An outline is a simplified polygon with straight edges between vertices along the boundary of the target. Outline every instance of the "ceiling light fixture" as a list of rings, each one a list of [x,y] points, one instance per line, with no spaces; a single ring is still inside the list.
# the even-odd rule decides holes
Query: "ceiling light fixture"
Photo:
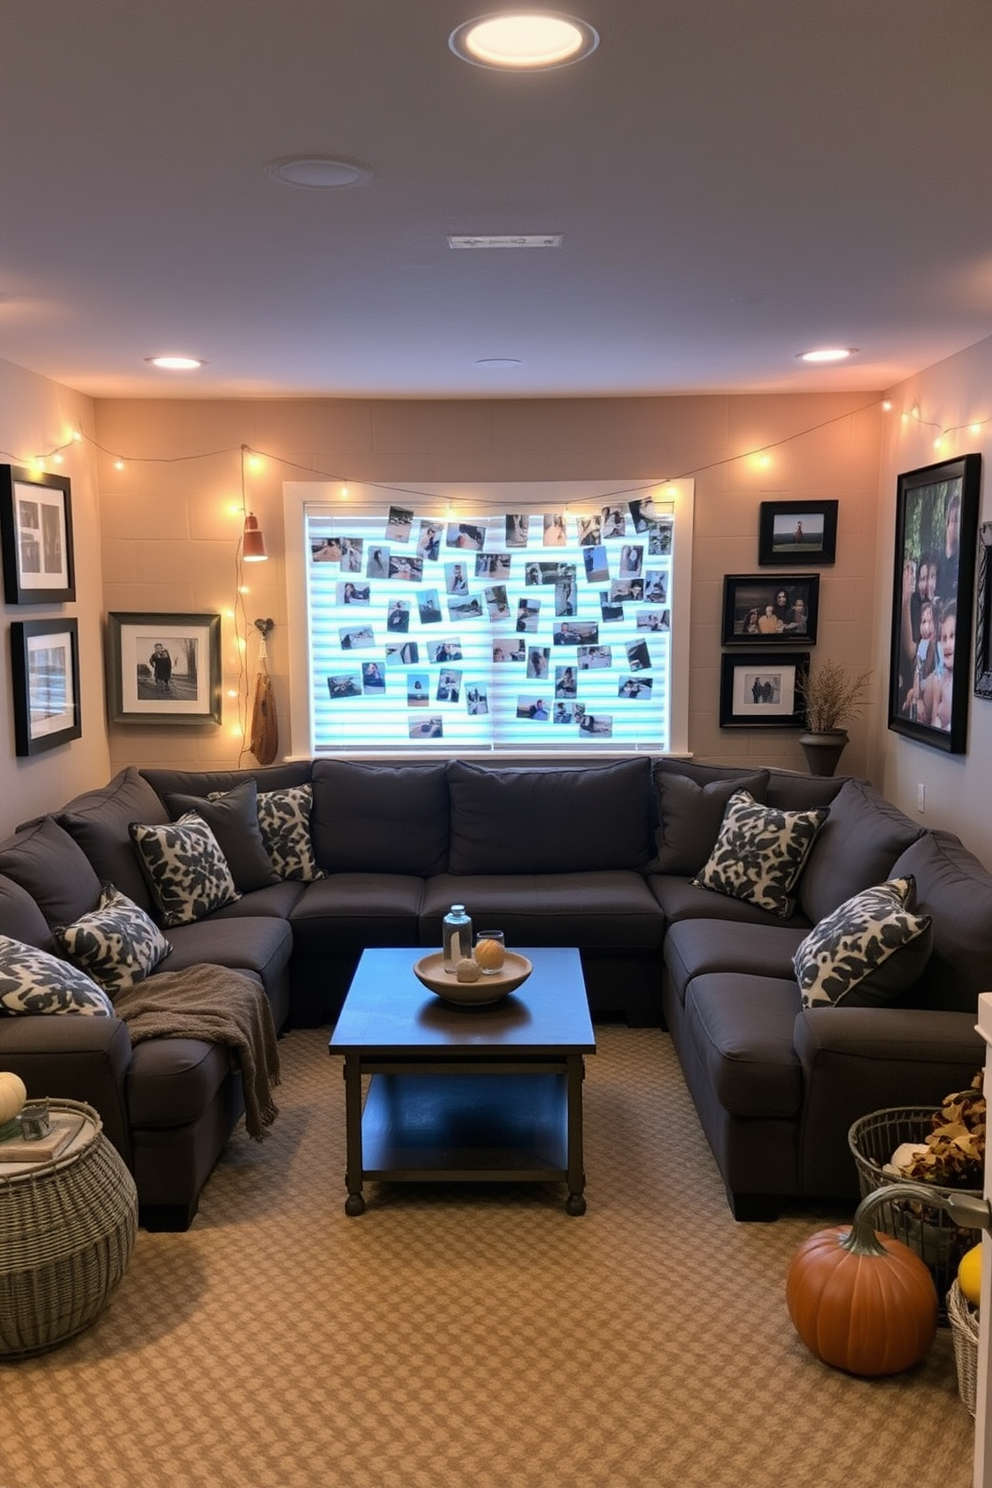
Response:
[[[354,160],[318,155],[280,157],[267,163],[264,169],[268,175],[284,184],[310,189],[342,189],[363,185],[373,179],[373,172],[366,166]]]
[[[486,235],[448,235],[448,246],[453,249],[540,248],[561,248],[563,241],[563,234],[490,234]]]
[[[857,352],[857,348],[850,348],[828,347],[808,351],[797,355],[797,359],[816,364],[836,362],[846,359]]]
[[[483,370],[507,370],[516,368],[522,365],[521,359],[493,357],[477,359],[472,365]]]
[[[510,12],[479,17],[462,24],[449,36],[449,46],[456,55],[474,65],[498,69],[543,70],[569,65],[591,54],[599,44],[599,34],[584,21],[558,13],[536,11],[532,12]]]
[[[186,356],[169,354],[149,357],[144,360],[150,364],[162,370],[196,370],[205,364],[201,359]]]

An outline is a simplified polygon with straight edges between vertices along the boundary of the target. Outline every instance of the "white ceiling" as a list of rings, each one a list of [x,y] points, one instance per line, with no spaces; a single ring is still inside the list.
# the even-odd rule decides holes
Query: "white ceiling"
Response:
[[[982,0],[564,0],[602,36],[591,59],[544,75],[510,76],[464,64],[447,49],[454,26],[502,0],[278,0],[11,0],[0,15],[0,356],[96,396],[261,396],[510,397],[880,389],[992,333],[992,5]],[[283,186],[265,174],[266,161],[299,152],[356,158],[375,172],[371,185],[331,193]],[[448,233],[563,233],[560,250],[451,251]],[[143,361],[157,351],[188,351],[208,361],[196,374],[162,374]],[[795,354],[822,343],[859,347],[842,367],[810,369]],[[472,366],[480,358],[520,358],[518,369],[497,371]]]

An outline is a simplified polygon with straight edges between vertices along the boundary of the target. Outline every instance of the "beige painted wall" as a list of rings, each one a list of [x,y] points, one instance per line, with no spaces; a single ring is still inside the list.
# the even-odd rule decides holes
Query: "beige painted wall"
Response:
[[[822,571],[819,643],[813,653],[865,668],[865,644],[875,612],[876,506],[882,416],[878,397],[867,395],[776,396],[506,401],[102,401],[97,405],[106,610],[221,612],[224,617],[224,728],[114,727],[110,743],[113,764],[229,765],[238,762],[244,697],[256,669],[256,616],[276,620],[268,654],[281,716],[288,719],[288,658],[279,630],[287,622],[281,482],[309,478],[394,483],[626,478],[633,482],[692,474],[696,483],[689,716],[690,749],[701,759],[806,767],[794,732],[721,730],[718,724],[722,575],[756,572],[758,508],[761,500],[835,498],[841,502],[837,564]],[[264,453],[259,469],[246,469],[245,499],[264,529],[271,561],[245,568],[246,665],[235,634],[235,551],[241,523],[241,446]],[[869,775],[868,719],[854,726],[843,769]]]

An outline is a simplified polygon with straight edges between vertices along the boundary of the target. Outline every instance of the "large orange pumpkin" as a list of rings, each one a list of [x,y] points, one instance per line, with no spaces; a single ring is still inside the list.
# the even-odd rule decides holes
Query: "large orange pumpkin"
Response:
[[[786,1283],[786,1299],[790,1316],[803,1343],[823,1362],[857,1375],[872,1376],[896,1374],[923,1360],[932,1345],[936,1332],[938,1301],[932,1275],[919,1257],[902,1242],[874,1231],[870,1215],[892,1195],[892,1187],[871,1193],[858,1207],[851,1228],[838,1227],[818,1231],[802,1244],[789,1266]]]

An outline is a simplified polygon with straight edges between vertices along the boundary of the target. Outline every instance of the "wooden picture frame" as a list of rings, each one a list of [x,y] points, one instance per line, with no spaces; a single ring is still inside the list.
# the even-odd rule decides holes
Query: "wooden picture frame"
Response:
[[[982,523],[979,532],[979,559],[977,581],[977,595],[974,692],[976,696],[987,699],[992,698],[992,591],[990,587],[990,550],[992,546],[992,523]]]
[[[748,654],[726,653],[721,657],[720,728],[803,728],[806,721],[799,680],[809,674],[810,652],[771,652],[757,651]]]
[[[898,475],[897,486],[888,704],[888,729],[949,753],[966,753],[971,632],[981,468],[981,456],[970,454]]]
[[[724,581],[722,644],[726,646],[777,647],[790,644],[810,645],[816,642],[820,579],[818,574],[789,574],[776,577],[762,574],[726,575]]]
[[[221,723],[221,619],[220,614],[112,612],[107,617],[107,663],[108,719],[110,723],[190,726]]]
[[[32,471],[18,466],[0,465],[0,543],[6,604],[55,604],[72,601],[76,598],[71,500],[71,483],[67,477]]]
[[[833,564],[836,560],[836,546],[839,504],[837,500],[791,501],[762,502],[760,506],[758,560],[759,565],[809,566]]]
[[[15,752],[18,757],[29,757],[79,738],[82,732],[79,681],[78,626],[76,619],[50,619],[12,622],[10,629],[11,671],[15,736]]]

